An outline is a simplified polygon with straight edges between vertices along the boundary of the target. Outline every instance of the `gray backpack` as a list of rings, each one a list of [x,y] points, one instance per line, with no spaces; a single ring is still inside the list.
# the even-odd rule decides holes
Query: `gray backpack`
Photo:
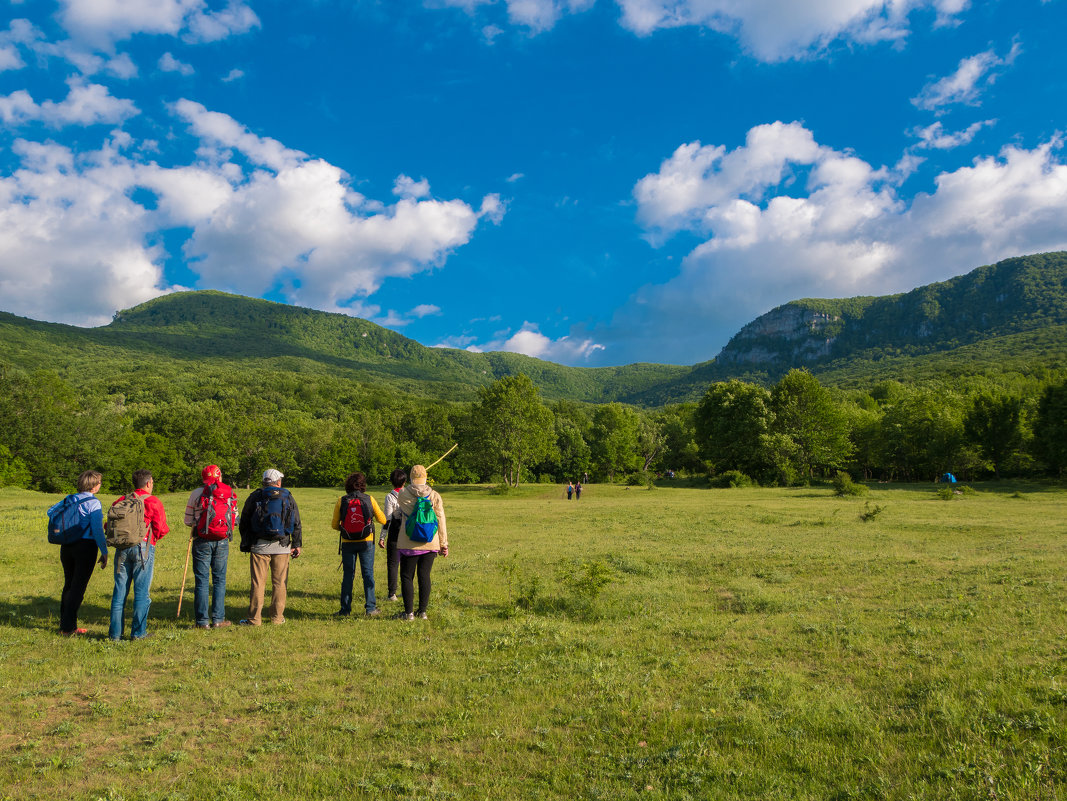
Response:
[[[145,515],[144,498],[132,491],[121,500],[112,505],[108,511],[105,529],[107,545],[118,550],[138,545],[147,538],[148,530]]]

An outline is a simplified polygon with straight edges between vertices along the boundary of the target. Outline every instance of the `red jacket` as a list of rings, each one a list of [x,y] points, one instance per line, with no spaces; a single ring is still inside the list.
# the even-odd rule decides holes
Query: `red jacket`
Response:
[[[148,530],[147,541],[153,546],[168,533],[170,529],[167,523],[165,511],[161,501],[155,496],[150,494],[147,489],[136,489],[135,494],[144,498],[145,514],[145,520]],[[114,501],[112,505],[124,500],[126,496],[122,495]]]

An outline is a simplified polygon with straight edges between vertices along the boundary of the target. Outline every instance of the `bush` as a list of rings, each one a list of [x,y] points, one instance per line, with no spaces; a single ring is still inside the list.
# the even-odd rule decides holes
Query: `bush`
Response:
[[[507,483],[501,483],[489,488],[488,493],[489,495],[502,496],[509,494],[512,488]]]
[[[877,505],[871,506],[869,501],[865,503],[865,511],[859,515],[859,519],[864,522],[869,522],[875,518],[884,511],[884,507]]]
[[[838,471],[832,481],[832,485],[836,496],[856,496],[865,495],[869,491],[867,486],[863,484],[858,484],[854,482],[849,474],[842,471]]]
[[[754,482],[750,477],[739,471],[735,470],[728,470],[716,476],[711,479],[711,486],[715,488],[740,488],[753,486]]]
[[[626,475],[625,484],[628,486],[646,486],[646,479],[643,473],[637,472]]]

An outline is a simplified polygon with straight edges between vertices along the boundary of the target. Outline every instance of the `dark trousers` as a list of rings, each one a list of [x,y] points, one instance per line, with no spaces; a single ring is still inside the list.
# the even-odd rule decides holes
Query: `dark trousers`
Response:
[[[60,631],[66,633],[74,632],[77,628],[77,614],[84,597],[87,586],[94,569],[99,551],[95,540],[83,539],[72,543],[61,545],[60,558],[64,573],[64,583],[61,596],[60,609]]]
[[[419,591],[419,604],[417,612],[421,613],[426,612],[431,588],[431,581],[430,576],[436,553],[432,552],[415,556],[400,555],[400,583],[403,601],[406,613],[413,613],[414,591],[413,580],[417,572]]]
[[[387,539],[386,548],[387,554],[388,597],[396,596],[398,587],[398,580],[400,559],[397,544],[397,537]]]

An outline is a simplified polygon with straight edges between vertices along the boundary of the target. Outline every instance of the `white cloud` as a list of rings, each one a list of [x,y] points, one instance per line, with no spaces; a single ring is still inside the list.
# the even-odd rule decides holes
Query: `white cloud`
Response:
[[[983,127],[995,125],[996,120],[987,120],[974,123],[962,131],[952,132],[946,132],[940,120],[928,126],[912,129],[911,134],[920,140],[914,147],[921,149],[941,149],[946,150],[969,144]]]
[[[177,59],[169,52],[166,52],[159,58],[158,65],[161,70],[165,72],[175,72],[185,76],[191,76],[196,72],[192,66]]]
[[[56,128],[72,125],[86,126],[100,124],[118,124],[139,112],[132,101],[113,97],[105,86],[97,84],[84,84],[71,79],[67,98],[59,103],[47,99],[38,105],[26,90],[19,90],[7,96],[0,96],[0,118],[8,125],[19,125],[39,121]]]
[[[232,82],[244,77],[244,71],[237,68],[232,68],[228,74],[221,79],[222,82],[227,83]]]
[[[0,72],[4,71],[21,69],[25,64],[18,52],[17,48],[13,45],[0,44]]]
[[[676,353],[693,361],[710,358],[740,326],[777,305],[799,297],[835,297],[896,292],[949,277],[1008,256],[1067,248],[1067,167],[1057,158],[1059,139],[1030,150],[1008,147],[997,156],[976,160],[973,165],[938,175],[935,191],[905,203],[896,192],[902,173],[872,166],[854,156],[819,145],[802,126],[775,124],[750,130],[746,145],[730,152],[723,146],[684,145],[664,161],[661,171],[642,179],[635,187],[639,219],[661,236],[683,228],[704,238],[684,259],[680,273],[665,283],[643,287],[617,314],[611,325],[596,333],[596,340],[625,349],[634,358],[655,359],[659,337],[669,336]],[[663,321],[672,321],[665,335]]]
[[[428,181],[425,178],[417,182],[413,179],[403,174],[396,178],[393,190],[393,194],[399,197],[406,198],[423,198],[430,196],[430,189]]]
[[[73,38],[107,50],[115,42],[128,39],[137,34],[180,36],[189,42],[210,42],[246,32],[259,25],[259,19],[248,6],[238,0],[233,0],[220,10],[211,10],[204,0],[60,0],[59,20]]]
[[[909,14],[918,9],[935,9],[939,24],[950,24],[968,5],[967,0],[809,0],[803,3],[792,0],[751,0],[741,3],[734,0],[617,0],[622,12],[621,25],[640,35],[646,35],[660,29],[687,26],[703,27],[737,37],[745,49],[760,60],[772,62],[818,53],[837,40],[863,43],[904,40],[909,32]]]
[[[429,316],[438,316],[442,313],[439,306],[432,304],[420,304],[411,310],[412,316],[420,319]]]
[[[92,161],[79,162],[71,151],[58,145],[44,145],[18,140],[12,150],[23,159],[21,169],[0,179],[0,293],[5,309],[34,318],[82,324],[101,324],[109,321],[117,306],[131,306],[162,293],[159,251],[144,244],[149,229],[146,210],[129,199],[124,190],[129,183],[128,168],[108,147],[92,156]]]
[[[514,173],[504,180],[509,183],[514,183],[520,180],[526,176],[522,173],[518,172]]]
[[[870,43],[883,41],[902,42],[910,33],[910,16],[913,12],[933,10],[936,14],[935,26],[956,24],[969,5],[968,0],[763,0],[614,0],[620,11],[620,25],[638,35],[648,35],[663,29],[692,26],[711,30],[736,38],[748,53],[763,61],[773,62],[816,55],[836,42]],[[565,15],[585,11],[593,6],[595,0],[505,0],[510,23],[524,27],[534,34],[550,29]],[[457,7],[473,15],[481,6],[495,6],[494,0],[426,0],[429,7]],[[501,31],[496,25],[490,34],[483,30],[490,44]]]
[[[594,5],[595,0],[505,0],[508,18],[511,23],[527,28],[533,35],[552,28],[564,15],[586,11]],[[431,0],[425,3],[429,7],[450,7],[462,9],[472,15],[480,6],[495,5],[496,0]],[[489,44],[504,31],[495,25],[490,25],[482,28],[483,35]]]
[[[140,150],[128,134],[118,132],[97,151],[77,156],[65,147],[21,141],[13,148],[21,163],[10,175],[0,175],[0,301],[5,309],[43,319],[86,324],[105,322],[118,305],[129,306],[175,288],[165,285],[160,266],[167,255],[155,243],[161,230],[192,229],[182,249],[190,267],[200,275],[199,285],[256,295],[279,287],[290,301],[322,309],[374,316],[381,309],[364,301],[389,276],[406,277],[440,266],[452,251],[468,242],[483,214],[462,201],[402,197],[390,206],[352,192],[341,169],[254,134],[231,118],[182,99],[171,108],[202,142],[195,163],[167,167],[125,155]],[[423,305],[416,313],[429,315],[434,309]]]
[[[438,347],[460,347],[472,352],[504,351],[523,354],[544,360],[572,364],[576,362],[586,361],[598,351],[604,350],[604,346],[589,338],[570,336],[564,336],[554,340],[540,332],[539,327],[534,323],[527,321],[515,334],[501,333],[498,338],[476,345],[474,337],[453,337],[441,343]]]
[[[911,102],[917,107],[926,110],[937,110],[952,104],[979,105],[981,92],[995,81],[998,75],[998,68],[1010,65],[1021,51],[1017,42],[1006,58],[999,58],[992,49],[961,60],[956,71],[952,74],[927,84]]]

